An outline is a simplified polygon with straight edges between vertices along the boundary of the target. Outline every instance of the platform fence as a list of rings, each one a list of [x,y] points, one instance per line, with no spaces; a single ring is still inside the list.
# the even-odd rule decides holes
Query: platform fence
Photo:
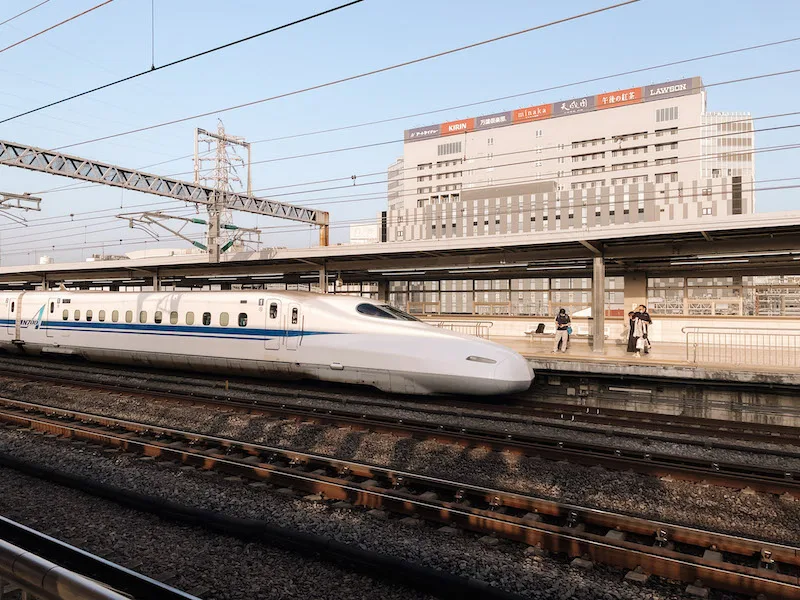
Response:
[[[739,366],[760,366],[784,368],[800,368],[800,329],[761,329],[710,327],[686,327],[681,330],[685,334],[686,361],[696,364],[719,364]]]
[[[442,329],[446,329],[460,333],[471,335],[483,338],[488,338],[490,329],[494,323],[485,321],[468,321],[431,321],[430,324]]]

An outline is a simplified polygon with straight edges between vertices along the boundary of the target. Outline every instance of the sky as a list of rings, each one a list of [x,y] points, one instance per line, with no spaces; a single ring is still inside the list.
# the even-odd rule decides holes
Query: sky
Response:
[[[578,81],[800,36],[800,1],[645,0],[480,47],[322,89],[98,142],[91,140],[306,88],[612,5],[613,1],[579,0],[561,3],[524,0],[408,0],[401,2],[366,0],[347,9],[1,124],[0,139],[47,148],[69,146],[67,153],[192,181],[195,127],[215,131],[221,118],[227,132],[253,142],[253,184],[257,195],[330,211],[332,244],[347,242],[350,223],[367,223],[386,207],[386,167],[402,154],[403,129],[591,94],[694,76],[709,84],[800,68],[800,41],[572,86]],[[52,0],[0,27],[0,120],[86,89],[337,6],[345,1],[311,0],[290,3],[236,0],[117,0],[11,49],[1,49],[96,5],[102,0]],[[27,228],[6,217],[0,220],[0,265],[32,264],[45,254],[60,262],[81,261],[95,253],[115,254],[155,247],[186,247],[186,243],[162,234],[159,241],[115,217],[120,213],[162,209],[181,216],[204,216],[179,201],[0,166],[0,192],[31,193],[42,198],[42,212],[13,213],[27,220]],[[706,107],[711,111],[748,111],[755,117],[800,111],[800,73],[709,87]],[[261,228],[264,247],[316,245],[317,231],[308,225],[241,213],[234,215],[236,225]],[[798,177],[797,181],[765,182],[763,188],[799,184],[799,148],[756,155],[756,181]],[[796,209],[799,190],[790,188],[758,192],[757,212]],[[755,134],[757,147],[799,143],[800,127]],[[37,4],[42,0],[6,0],[0,3],[0,22]],[[800,115],[757,121],[757,128],[800,124]],[[300,158],[286,158],[353,146],[369,147]],[[314,132],[389,119],[383,123],[325,133]],[[184,232],[200,239],[202,227],[190,225]],[[516,94],[526,95],[494,102],[485,101]],[[477,102],[485,104],[466,108],[450,108]],[[558,85],[563,89],[530,93]]]

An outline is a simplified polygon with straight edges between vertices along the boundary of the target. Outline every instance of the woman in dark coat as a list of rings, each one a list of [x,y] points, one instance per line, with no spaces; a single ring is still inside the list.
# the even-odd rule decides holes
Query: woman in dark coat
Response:
[[[628,313],[628,335],[627,352],[631,353],[635,353],[637,351],[636,346],[636,339],[634,336],[636,314],[632,311]]]

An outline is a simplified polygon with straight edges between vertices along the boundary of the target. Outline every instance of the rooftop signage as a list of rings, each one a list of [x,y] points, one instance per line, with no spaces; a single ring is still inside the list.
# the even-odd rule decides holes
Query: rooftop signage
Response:
[[[430,138],[468,133],[473,131],[518,124],[629,105],[686,95],[699,92],[703,86],[699,77],[671,81],[658,84],[621,90],[546,104],[517,109],[512,111],[498,113],[407,130],[404,137],[406,143]]]

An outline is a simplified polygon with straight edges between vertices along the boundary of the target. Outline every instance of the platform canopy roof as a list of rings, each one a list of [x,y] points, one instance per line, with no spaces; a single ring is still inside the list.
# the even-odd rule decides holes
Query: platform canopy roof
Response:
[[[228,255],[220,264],[210,264],[203,254],[121,260],[100,260],[92,262],[0,267],[0,282],[8,287],[23,286],[27,283],[74,281],[97,282],[140,280],[157,274],[160,278],[200,283],[249,279],[285,281],[310,280],[322,269],[346,281],[494,278],[590,275],[594,256],[604,257],[608,276],[640,271],[655,275],[800,274],[800,211],[739,216],[698,222],[660,224],[644,223],[495,236],[483,236],[361,245],[341,245],[298,249],[278,248]]]

